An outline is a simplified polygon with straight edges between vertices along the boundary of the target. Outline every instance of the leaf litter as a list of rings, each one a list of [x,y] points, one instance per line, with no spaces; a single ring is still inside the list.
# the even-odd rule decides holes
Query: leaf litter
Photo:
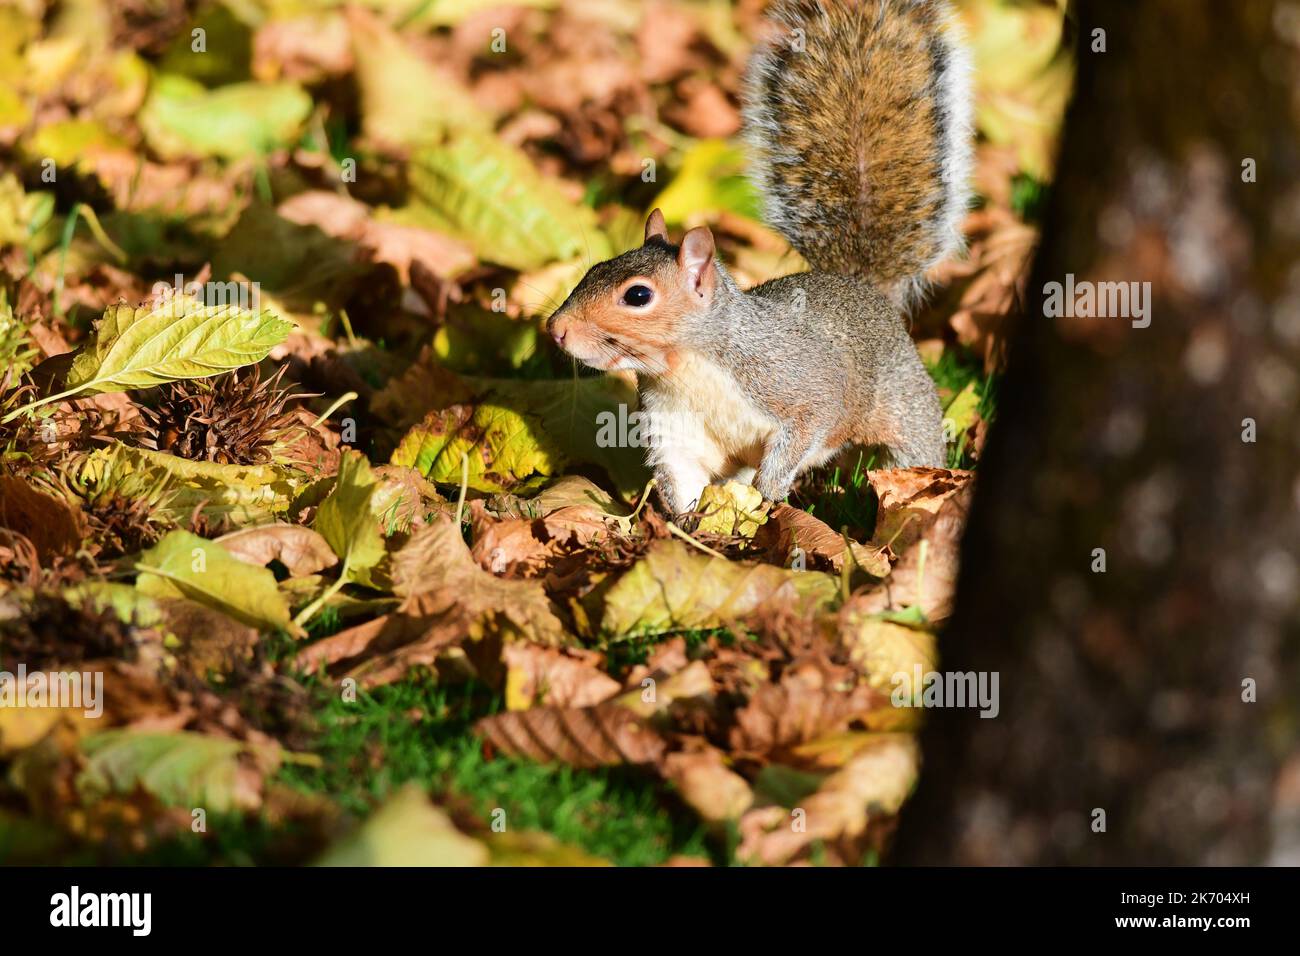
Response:
[[[893,675],[938,667],[937,628],[949,614],[974,473],[967,468],[878,471],[861,462],[811,473],[779,504],[736,482],[709,488],[692,517],[663,514],[638,447],[609,447],[597,425],[637,411],[633,381],[578,374],[539,331],[590,263],[630,246],[649,207],[660,205],[675,227],[708,220],[741,278],[751,283],[798,268],[798,257],[762,224],[735,145],[737,86],[755,17],[675,2],[657,5],[653,32],[639,4],[558,2],[509,9],[511,56],[490,56],[482,16],[442,3],[407,12],[334,7],[300,15],[274,4],[117,4],[86,0],[113,29],[90,32],[31,3],[8,9],[0,69],[0,673],[59,671],[102,676],[101,713],[0,701],[0,857],[39,834],[40,859],[142,860],[197,839],[202,861],[223,858],[192,826],[194,808],[273,834],[252,859],[331,864],[596,865],[610,861],[534,828],[494,827],[482,797],[386,765],[386,745],[367,743],[354,772],[376,784],[359,812],[336,793],[295,784],[320,768],[331,712],[397,687],[464,695],[456,711],[385,714],[390,726],[454,717],[459,743],[429,731],[420,748],[469,755],[490,774],[566,765],[583,774],[626,773],[661,813],[701,827],[715,863],[856,865],[880,857],[918,772],[918,710],[892,702]],[[1033,198],[1050,176],[1051,145],[1069,80],[1056,5],[965,4],[980,69],[979,207],[966,218],[970,257],[938,268],[939,295],[917,321],[919,344],[940,385],[954,466],[978,462],[1006,331],[1037,235]],[[663,846],[649,853],[657,861],[698,862]],[[191,51],[194,27],[208,31],[209,54]],[[662,170],[663,184],[641,177],[647,156]],[[40,172],[50,156],[59,170],[57,189]]]

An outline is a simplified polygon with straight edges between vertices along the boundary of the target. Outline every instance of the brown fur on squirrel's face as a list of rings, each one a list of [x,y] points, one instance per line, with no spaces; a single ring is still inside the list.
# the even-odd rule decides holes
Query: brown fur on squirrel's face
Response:
[[[630,370],[663,375],[677,364],[684,331],[693,313],[704,311],[711,305],[717,275],[713,267],[714,239],[706,227],[688,231],[680,247],[669,244],[663,215],[656,208],[646,222],[644,246],[592,267],[547,324],[547,330],[563,350],[592,368],[603,370]]]

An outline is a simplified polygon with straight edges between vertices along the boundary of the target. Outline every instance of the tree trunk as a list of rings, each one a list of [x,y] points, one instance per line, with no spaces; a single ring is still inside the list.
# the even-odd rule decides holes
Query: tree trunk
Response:
[[[959,708],[928,711],[921,784],[903,814],[893,862],[977,864],[1245,864],[1300,861],[1300,653],[1300,64],[1300,8],[1288,2],[1168,0],[1105,4],[1079,5],[1079,72],[1041,246],[1017,328],[968,527],[954,617],[940,638],[941,670],[998,672],[1001,712],[993,720]],[[1050,317],[1047,283],[1068,281],[1150,283],[1149,317]],[[1105,52],[1094,51],[1097,29],[1105,30]]]

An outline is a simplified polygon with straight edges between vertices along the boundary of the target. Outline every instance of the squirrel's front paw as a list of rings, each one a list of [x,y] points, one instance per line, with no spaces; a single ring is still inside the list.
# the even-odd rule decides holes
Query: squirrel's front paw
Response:
[[[789,495],[792,484],[791,480],[782,482],[766,480],[761,475],[754,485],[766,501],[777,503],[784,501]]]
[[[674,517],[691,513],[698,503],[704,487],[707,483],[709,476],[697,469],[671,469],[662,467],[656,471],[656,483],[662,501],[668,510]]]

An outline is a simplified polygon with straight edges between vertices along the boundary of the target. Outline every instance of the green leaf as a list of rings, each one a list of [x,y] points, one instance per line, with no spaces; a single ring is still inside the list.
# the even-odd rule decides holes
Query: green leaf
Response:
[[[126,583],[97,580],[90,580],[64,589],[61,593],[65,601],[75,606],[87,602],[98,611],[111,610],[122,621],[140,627],[153,627],[163,624],[166,617],[159,602]]]
[[[349,450],[341,457],[335,488],[318,509],[313,526],[323,537],[342,562],[339,579],[342,583],[354,582],[372,585],[370,572],[383,558],[386,552],[376,517],[371,508],[371,499],[380,485],[372,476],[369,462],[360,452]]]
[[[208,377],[263,360],[273,347],[282,342],[294,326],[266,309],[260,313],[230,305],[204,306],[189,296],[177,296],[163,303],[136,308],[123,304],[107,307],[96,331],[95,341],[74,360],[65,383],[70,391],[92,394],[152,386],[175,380]]]
[[[197,82],[182,76],[164,74],[157,77],[138,119],[149,146],[165,159],[192,157],[217,157],[232,159],[262,155],[291,144],[297,137],[312,108],[312,99],[294,83],[237,83],[209,91]]]
[[[256,809],[261,803],[261,773],[241,760],[241,756],[252,749],[242,741],[189,732],[155,733],[109,730],[87,738],[81,746],[89,761],[75,782],[84,799],[93,800],[109,793],[128,793],[139,787],[159,798],[165,804],[186,807],[200,807],[213,812]]]
[[[134,567],[141,573],[135,585],[142,593],[156,597],[184,597],[213,608],[247,624],[264,629],[291,629],[287,600],[278,588],[272,571],[237,560],[218,544],[183,530],[175,530],[166,535],[157,545],[141,554]]]
[[[599,229],[592,209],[571,202],[555,182],[539,173],[528,155],[488,133],[463,130],[414,154],[409,171],[412,190],[418,206],[428,213],[434,225],[471,243],[480,258],[524,272],[550,263],[585,256],[590,263],[610,257],[609,241]]]

